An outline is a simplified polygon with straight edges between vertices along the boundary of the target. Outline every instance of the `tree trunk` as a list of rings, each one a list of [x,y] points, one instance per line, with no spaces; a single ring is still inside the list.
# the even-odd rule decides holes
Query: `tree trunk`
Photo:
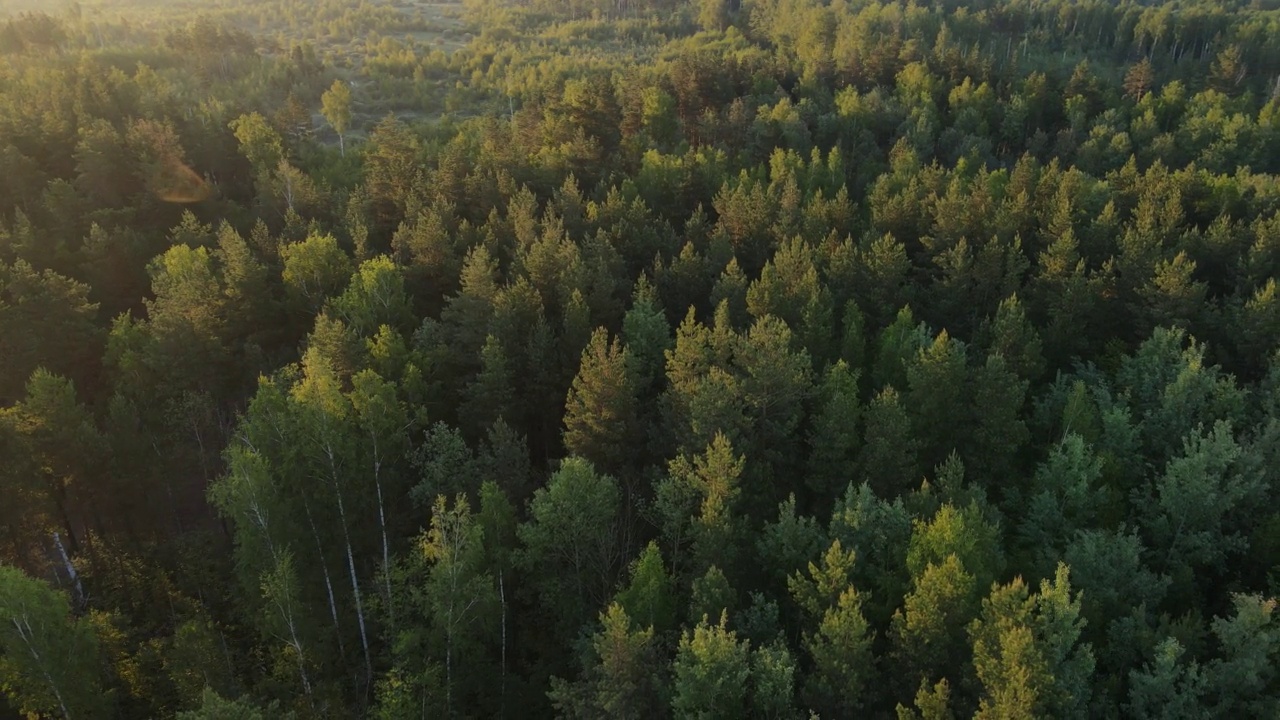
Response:
[[[368,683],[372,684],[372,669],[365,621],[360,590],[354,563],[354,558],[341,490],[338,481],[333,449],[331,445],[326,444],[325,450],[330,464],[330,478],[336,498],[347,556],[349,573],[357,614],[360,634],[366,669],[366,679]]]
[[[365,619],[363,613],[361,596],[355,569],[352,549],[348,538],[346,544],[348,564],[358,619],[360,633],[366,668],[366,679],[368,683],[372,684],[372,673]]]
[[[380,479],[380,462],[375,459],[375,485],[378,503],[379,518],[382,540],[383,568],[385,599],[389,621],[394,627],[395,619],[390,576],[389,545],[383,495]],[[377,452],[375,439],[375,456]]]
[[[74,531],[73,525],[68,511],[66,505],[66,487],[57,481],[54,481],[52,494],[60,519],[67,534],[67,539],[71,547],[72,554],[79,554],[79,543]]]
[[[53,540],[61,558],[65,569],[71,582],[75,589],[78,603],[83,603],[84,599],[84,592],[80,578],[62,542],[58,532],[52,532]]]
[[[305,661],[300,640],[298,639],[296,627],[291,608],[287,608],[277,600],[277,606],[289,630],[290,636],[289,644],[294,650],[296,657],[301,680],[305,693],[310,701],[312,691],[310,680],[305,668]]]
[[[311,530],[321,565],[334,627],[340,655],[345,655],[345,650],[340,629],[338,614],[336,608],[335,594],[333,590],[331,579],[318,534],[309,506],[304,495],[303,502],[304,508]]]

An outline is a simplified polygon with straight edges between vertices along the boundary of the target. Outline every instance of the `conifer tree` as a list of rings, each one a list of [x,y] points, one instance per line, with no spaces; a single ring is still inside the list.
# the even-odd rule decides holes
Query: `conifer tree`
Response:
[[[638,404],[635,379],[630,371],[635,362],[617,337],[610,344],[607,330],[598,328],[582,355],[580,368],[570,388],[566,404],[564,443],[567,451],[587,459],[606,472],[618,473],[628,468],[635,453],[639,435]]]

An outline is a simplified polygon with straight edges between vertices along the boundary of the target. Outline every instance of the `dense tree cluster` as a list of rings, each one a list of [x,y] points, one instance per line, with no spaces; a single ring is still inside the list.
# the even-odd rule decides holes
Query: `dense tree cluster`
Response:
[[[139,0],[9,16],[0,25],[0,711],[53,717],[302,718],[336,717],[803,718],[1227,718],[1280,716],[1280,184],[1280,9],[1275,3],[794,0],[469,3],[446,16],[417,3],[214,0],[200,18]]]

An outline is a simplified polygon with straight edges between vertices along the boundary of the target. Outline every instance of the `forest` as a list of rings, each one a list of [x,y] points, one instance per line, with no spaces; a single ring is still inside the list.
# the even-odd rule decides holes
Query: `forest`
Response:
[[[242,720],[345,718],[796,719],[1118,718],[1184,720],[1280,716],[1280,0],[200,0],[0,0],[0,718]]]

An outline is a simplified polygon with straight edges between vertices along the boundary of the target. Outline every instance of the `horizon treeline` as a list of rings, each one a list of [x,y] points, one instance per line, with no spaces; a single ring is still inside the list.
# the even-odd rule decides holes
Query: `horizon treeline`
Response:
[[[84,1],[43,13],[14,5],[0,36],[0,717],[242,719],[481,717],[648,718],[1228,718],[1280,716],[1280,60],[1280,2],[647,0],[430,3],[232,0],[186,4]]]

